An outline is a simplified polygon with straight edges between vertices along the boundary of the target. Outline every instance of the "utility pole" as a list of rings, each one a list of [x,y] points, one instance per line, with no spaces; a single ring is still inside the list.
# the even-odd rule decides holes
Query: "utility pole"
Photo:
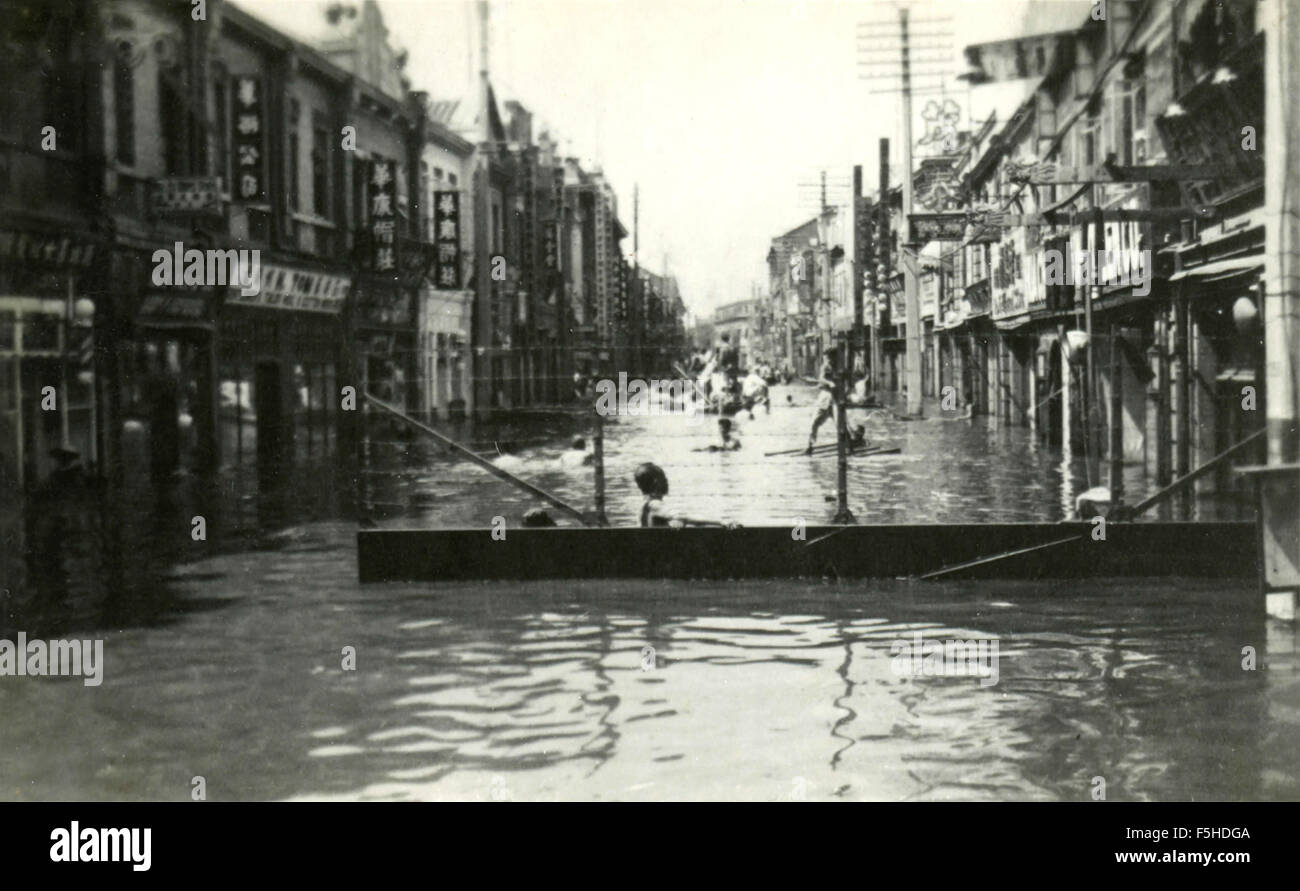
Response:
[[[922,407],[921,322],[916,264],[917,256],[916,246],[912,241],[910,218],[913,204],[912,163],[912,122],[910,52],[908,29],[908,10],[903,8],[899,10],[901,30],[902,68],[903,145],[902,150],[903,180],[902,194],[903,202],[903,236],[900,255],[903,267],[906,308],[906,347],[907,415],[914,417],[920,416]]]
[[[877,247],[873,259],[880,259],[878,265],[883,267],[885,275],[875,275],[876,288],[873,295],[872,356],[872,392],[879,392],[883,369],[883,359],[881,349],[880,327],[885,314],[881,305],[883,296],[888,294],[890,250],[889,217],[890,210],[889,191],[889,138],[880,138],[879,143],[879,186],[878,209],[880,225],[875,235]]]
[[[855,165],[853,171],[853,242],[854,248],[853,281],[853,353],[862,356],[862,364],[865,369],[867,362],[864,325],[864,277],[871,259],[866,250],[869,243],[868,229],[869,221],[865,218],[863,196],[863,171],[861,165]],[[854,367],[852,360],[849,367]]]

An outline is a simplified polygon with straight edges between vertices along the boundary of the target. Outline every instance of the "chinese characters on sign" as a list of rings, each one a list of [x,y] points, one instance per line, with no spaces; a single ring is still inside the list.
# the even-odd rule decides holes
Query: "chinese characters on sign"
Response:
[[[396,229],[395,208],[396,194],[393,162],[378,160],[369,163],[369,220],[372,239],[372,250],[371,267],[376,272],[396,272]]]
[[[235,79],[235,88],[232,143],[234,156],[234,180],[232,191],[237,201],[258,201],[264,198],[263,130],[262,82],[255,76],[240,76]]]
[[[459,247],[459,191],[435,191],[434,196],[435,222],[435,241],[437,253],[435,268],[435,287],[439,289],[456,289],[460,287]]]

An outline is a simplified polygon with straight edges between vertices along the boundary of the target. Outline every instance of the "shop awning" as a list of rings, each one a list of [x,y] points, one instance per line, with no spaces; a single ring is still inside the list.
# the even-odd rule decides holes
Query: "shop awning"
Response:
[[[1204,282],[1212,282],[1251,272],[1263,271],[1264,257],[1260,253],[1247,256],[1234,258],[1204,264],[1177,272],[1170,276],[1169,281],[1173,282],[1188,279]]]

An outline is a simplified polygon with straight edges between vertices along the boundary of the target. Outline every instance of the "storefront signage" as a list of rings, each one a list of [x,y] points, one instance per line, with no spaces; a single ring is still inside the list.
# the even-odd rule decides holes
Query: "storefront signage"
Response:
[[[435,242],[437,253],[434,282],[436,288],[444,290],[452,290],[460,288],[460,244],[459,191],[435,191],[434,196],[435,220]]]
[[[232,305],[336,314],[342,310],[351,286],[350,277],[296,269],[263,262],[262,267],[261,289],[257,294],[243,295],[238,288],[227,290],[226,303]]]
[[[154,213],[162,215],[211,215],[220,216],[222,212],[221,195],[221,181],[219,177],[165,177],[154,181],[151,188],[150,199]]]
[[[397,269],[396,220],[396,193],[393,162],[384,160],[369,161],[369,176],[368,219],[371,238],[370,268],[376,272],[393,272]]]
[[[0,229],[0,260],[12,260],[55,268],[88,268],[94,261],[97,245],[89,240],[63,235],[55,235]]]
[[[238,76],[234,80],[234,105],[232,142],[234,167],[234,195],[241,201],[260,201],[265,197],[264,166],[263,160],[264,146],[263,132],[264,126],[263,91],[262,82],[256,75]]]
[[[216,306],[220,298],[219,290],[210,288],[172,289],[145,292],[137,314],[137,324],[144,326],[161,327],[209,327],[214,323]]]

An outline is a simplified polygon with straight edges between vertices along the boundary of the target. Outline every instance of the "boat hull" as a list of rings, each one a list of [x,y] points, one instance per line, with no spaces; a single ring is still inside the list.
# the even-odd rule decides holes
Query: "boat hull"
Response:
[[[357,534],[360,582],[607,578],[725,579],[730,578],[882,578],[913,577],[1005,552],[1045,545],[1077,531],[1078,540],[960,570],[947,578],[1069,578],[1143,576],[1174,576],[1247,579],[1259,577],[1255,524],[1247,522],[1108,522],[1105,541],[1093,540],[1091,523],[1015,523],[1011,524],[808,526],[802,539],[795,539],[793,527],[693,528],[507,528],[505,540],[493,539],[490,529],[362,530]]]

